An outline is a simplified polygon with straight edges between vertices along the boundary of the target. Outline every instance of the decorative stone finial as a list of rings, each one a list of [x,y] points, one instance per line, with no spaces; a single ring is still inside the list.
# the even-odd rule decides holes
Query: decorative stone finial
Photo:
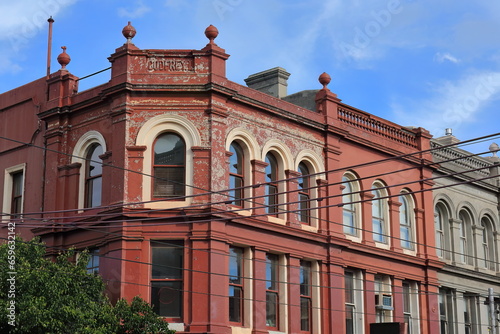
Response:
[[[493,156],[493,157],[497,157],[497,153],[500,149],[499,145],[495,143],[492,143],[489,147],[490,152],[492,152]]]
[[[325,72],[323,72],[319,77],[318,79],[319,81],[323,86],[323,90],[330,90],[327,87],[327,86],[331,81],[331,77]]]
[[[214,40],[218,35],[219,34],[218,30],[215,26],[211,25],[210,26],[206,28],[205,33],[206,37],[208,38],[210,42],[208,43],[213,44],[214,44]]]
[[[69,64],[71,60],[70,56],[66,53],[66,46],[63,46],[61,47],[63,51],[62,53],[58,55],[57,60],[60,65],[61,65],[61,69],[66,69],[66,65],[68,65]]]
[[[122,31],[123,36],[127,39],[127,43],[131,43],[132,37],[133,39],[136,34],[136,29],[132,26],[130,21],[128,21],[128,25],[123,28]]]

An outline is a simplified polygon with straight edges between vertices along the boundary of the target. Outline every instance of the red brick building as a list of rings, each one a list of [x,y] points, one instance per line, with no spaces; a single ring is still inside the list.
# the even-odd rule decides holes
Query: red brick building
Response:
[[[418,181],[430,177],[430,134],[422,128],[406,128],[344,104],[328,87],[329,75],[320,75],[322,89],[286,96],[287,72],[278,68],[248,77],[247,83],[256,90],[227,80],[224,67],[229,55],[214,42],[218,32],[212,25],[205,32],[210,42],[200,50],[141,50],[131,42],[136,32],[130,25],[123,29],[128,41],[111,55],[111,80],[101,85],[79,93],[78,79],[66,67],[70,61],[65,52],[58,57],[62,68],[49,76],[0,95],[0,169],[6,172],[0,181],[4,218],[19,219],[17,231],[41,236],[51,252],[72,246],[93,252],[88,271],[98,271],[107,281],[111,299],[141,295],[181,333],[368,333],[371,322],[407,322],[411,333],[439,333],[439,320],[437,271],[441,265],[434,250],[434,219],[431,183]]]

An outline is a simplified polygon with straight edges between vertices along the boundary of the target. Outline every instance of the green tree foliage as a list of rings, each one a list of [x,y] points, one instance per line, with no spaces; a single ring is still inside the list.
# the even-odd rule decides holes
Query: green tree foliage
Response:
[[[105,285],[100,276],[87,273],[88,254],[84,253],[78,256],[78,261],[74,262],[75,252],[71,251],[63,252],[53,261],[45,257],[45,245],[36,239],[28,242],[17,239],[0,245],[0,305],[3,309],[0,313],[0,333],[15,333],[46,334],[50,333],[95,334],[130,333],[136,334],[157,333],[175,333],[168,329],[168,324],[155,314],[148,303],[137,297],[129,304],[124,300],[119,301],[114,308],[104,293]]]

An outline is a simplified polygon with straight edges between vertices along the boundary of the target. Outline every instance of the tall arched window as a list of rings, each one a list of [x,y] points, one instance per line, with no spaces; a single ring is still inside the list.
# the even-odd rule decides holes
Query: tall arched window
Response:
[[[379,187],[382,185],[376,184],[372,185],[372,195],[374,195],[372,202],[372,217],[373,239],[375,242],[386,243],[388,242],[387,233],[388,235],[387,220],[387,199],[381,199],[385,195]]]
[[[86,155],[85,172],[85,207],[90,208],[97,207],[101,205],[102,193],[102,160],[98,157],[103,154],[103,149],[101,145],[97,144],[92,144],[88,150]]]
[[[400,233],[401,247],[413,250],[414,248],[414,220],[413,207],[413,203],[411,199],[408,194],[404,193],[398,197],[401,204],[399,218],[400,216]]]
[[[229,177],[231,190],[229,192],[230,199],[234,205],[238,206],[243,207],[243,195],[244,191],[242,187],[245,185],[244,178],[244,154],[240,144],[234,141],[230,146],[230,151],[232,154],[230,157]]]
[[[435,219],[435,228],[436,238],[435,242],[436,246],[436,256],[447,259],[451,259],[451,251],[450,253],[451,246],[450,239],[449,215],[449,211],[446,206],[442,201],[436,204],[434,213]]]
[[[358,220],[359,194],[357,191],[356,183],[354,182],[354,178],[349,175],[344,175],[342,178],[342,186],[343,218],[343,230],[345,234],[357,236],[359,231]]]
[[[266,155],[265,162],[269,165],[267,165],[265,170],[266,178],[266,196],[265,198],[266,212],[270,214],[277,214],[278,208],[278,164],[276,158],[271,152]]]
[[[487,217],[483,217],[481,220],[481,225],[483,229],[483,233],[482,244],[484,257],[483,266],[488,269],[495,270],[495,266],[496,260],[495,255],[495,251],[494,247],[495,247],[491,220]]]
[[[157,137],[154,146],[153,169],[154,180],[153,193],[154,198],[185,196],[185,162],[186,146],[184,140],[178,135],[174,133],[164,133]]]
[[[299,201],[299,221],[305,224],[310,224],[310,197],[311,199],[310,193],[311,189],[310,188],[310,178],[309,174],[310,174],[309,170],[305,163],[301,162],[298,167],[298,172],[303,175],[298,179]]]
[[[472,221],[470,213],[466,210],[461,210],[459,214],[459,243],[457,253],[458,253],[459,261],[466,264],[473,265],[473,258],[474,260],[473,251],[472,226]]]

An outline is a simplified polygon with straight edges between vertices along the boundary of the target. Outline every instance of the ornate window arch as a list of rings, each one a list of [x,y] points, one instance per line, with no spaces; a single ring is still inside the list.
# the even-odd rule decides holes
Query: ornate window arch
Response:
[[[105,138],[99,132],[92,130],[81,136],[75,145],[72,155],[72,163],[80,163],[81,167],[79,180],[78,209],[96,207],[101,206],[102,182],[102,161],[99,156],[107,151]]]
[[[400,220],[400,237],[401,247],[405,249],[411,250],[415,250],[416,239],[415,216],[415,206],[413,197],[410,194],[408,190],[403,190],[399,196],[399,202],[401,203],[399,216]]]
[[[352,236],[357,238],[361,238],[360,228],[361,230],[361,208],[360,183],[356,180],[360,178],[352,172],[346,172],[342,177],[342,187],[343,216],[343,232],[348,236]]]
[[[451,236],[450,221],[451,217],[450,214],[450,210],[446,202],[439,200],[435,206],[434,217],[436,236],[435,235],[436,252],[437,256],[444,259],[451,260]]]
[[[372,200],[372,231],[373,239],[376,243],[390,245],[389,215],[389,211],[388,200],[387,198],[388,194],[384,184],[380,181],[375,181],[372,185],[372,195],[374,196]]]
[[[458,235],[458,249],[455,250],[455,253],[458,258],[454,259],[464,264],[473,265],[475,256],[474,251],[474,245],[472,229],[473,221],[473,217],[471,212],[467,208],[463,208],[459,210]]]
[[[483,254],[483,267],[491,270],[495,270],[497,261],[495,254],[496,254],[494,232],[494,225],[493,221],[490,216],[484,215],[481,219],[480,223],[483,230],[482,242]]]
[[[148,174],[153,174],[154,162],[154,156],[153,152],[156,141],[159,137],[166,133],[174,134],[183,140],[185,147],[184,184],[185,182],[184,193],[185,197],[180,198],[179,200],[159,201],[148,203],[148,207],[155,208],[165,208],[188,204],[192,201],[191,196],[193,193],[192,189],[193,181],[193,155],[192,146],[201,146],[201,138],[197,129],[192,122],[183,117],[178,115],[162,114],[148,120],[140,129],[137,135],[136,142],[136,146],[145,146],[143,166],[142,201],[150,201],[153,197],[154,179]]]

